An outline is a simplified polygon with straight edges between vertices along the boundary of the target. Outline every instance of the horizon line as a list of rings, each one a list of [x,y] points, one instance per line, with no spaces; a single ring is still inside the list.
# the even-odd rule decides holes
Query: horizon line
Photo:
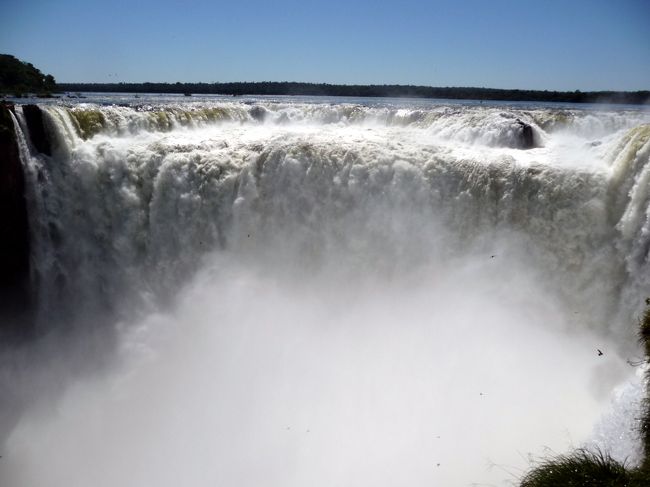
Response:
[[[499,88],[480,86],[463,86],[459,85],[455,86],[442,86],[415,84],[383,83],[341,83],[298,81],[277,81],[265,80],[263,81],[148,81],[68,81],[56,82],[57,85],[143,85],[151,84],[160,85],[232,85],[255,84],[283,84],[306,85],[340,87],[374,87],[381,88],[385,87],[396,88],[406,88],[449,89],[464,89],[494,91],[519,91],[549,93],[568,93],[572,94],[577,93],[585,94],[606,93],[625,93],[629,94],[650,93],[650,88],[633,90],[619,90],[613,89],[595,90],[567,89],[563,90],[551,89],[527,88]]]

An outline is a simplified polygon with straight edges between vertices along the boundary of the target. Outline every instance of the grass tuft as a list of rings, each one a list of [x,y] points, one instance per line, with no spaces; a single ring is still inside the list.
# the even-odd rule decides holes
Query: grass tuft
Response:
[[[543,462],[525,476],[521,482],[521,487],[638,487],[650,485],[650,477],[639,470],[628,470],[625,465],[613,459],[606,453],[598,450],[594,452],[584,449],[580,449],[568,455],[560,455]]]

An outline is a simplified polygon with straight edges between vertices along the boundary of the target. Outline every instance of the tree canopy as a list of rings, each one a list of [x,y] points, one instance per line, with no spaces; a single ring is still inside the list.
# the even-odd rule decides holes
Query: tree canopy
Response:
[[[56,88],[56,83],[54,77],[48,74],[44,74],[30,63],[24,62],[11,55],[5,54],[0,54],[0,93],[22,94],[23,93],[35,93],[39,94],[53,92]]]

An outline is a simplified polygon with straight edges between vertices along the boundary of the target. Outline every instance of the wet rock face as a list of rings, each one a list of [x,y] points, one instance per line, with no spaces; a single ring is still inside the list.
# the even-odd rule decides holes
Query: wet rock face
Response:
[[[529,149],[537,147],[535,141],[534,132],[532,126],[524,122],[517,118],[516,123],[520,131],[520,149]]]
[[[41,110],[37,105],[23,105],[23,111],[28,128],[30,140],[35,148],[40,152],[47,155],[52,155],[49,140],[46,133]]]
[[[0,272],[0,340],[28,333],[31,320],[30,315],[29,260],[29,237],[26,202],[24,196],[25,180],[11,115],[12,106],[0,104]]]
[[[258,121],[263,122],[268,114],[267,110],[264,108],[260,106],[254,106],[249,112],[252,118]]]

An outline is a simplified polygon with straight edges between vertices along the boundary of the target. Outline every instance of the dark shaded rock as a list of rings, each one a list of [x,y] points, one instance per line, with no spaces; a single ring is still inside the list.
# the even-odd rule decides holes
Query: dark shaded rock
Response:
[[[532,126],[524,122],[519,119],[516,119],[516,123],[520,131],[520,149],[529,149],[537,147],[535,140],[534,131]]]
[[[251,108],[249,112],[252,118],[258,121],[263,122],[268,114],[267,110],[263,107],[259,106],[255,106]]]
[[[23,105],[23,111],[27,125],[30,139],[34,147],[41,153],[51,156],[51,146],[46,132],[41,109],[36,105]]]
[[[0,103],[0,309],[0,339],[5,340],[29,334],[31,330],[31,298],[29,274],[29,259],[30,247],[26,200],[24,195],[25,187],[25,179],[10,111],[12,107]]]

